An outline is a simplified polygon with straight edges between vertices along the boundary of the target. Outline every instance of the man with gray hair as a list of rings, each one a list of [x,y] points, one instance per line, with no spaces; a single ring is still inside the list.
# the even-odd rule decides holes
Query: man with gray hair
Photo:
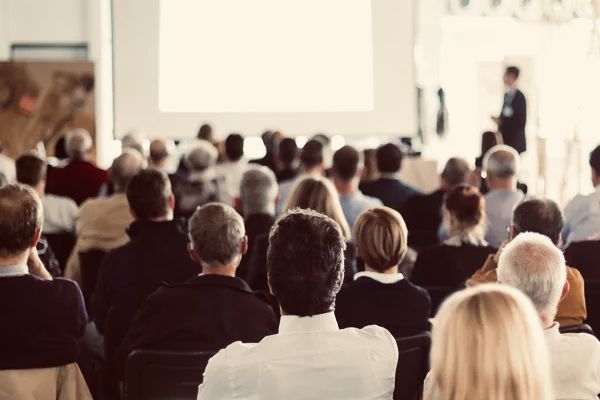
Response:
[[[524,198],[524,193],[517,189],[517,177],[519,165],[519,154],[511,147],[504,145],[498,145],[493,147],[485,154],[482,166],[486,176],[486,181],[489,191],[485,196],[488,227],[485,239],[493,247],[499,248],[507,236],[506,230],[510,223],[514,207]]]
[[[89,198],[96,197],[99,192],[101,187],[107,182],[108,178],[107,171],[99,168],[90,161],[90,156],[93,145],[92,139],[89,133],[83,129],[76,129],[66,134],[66,149],[69,156],[69,161],[64,167],[58,168],[54,168],[48,171],[48,175],[47,192],[60,196],[70,197],[79,205]]]
[[[76,243],[70,256],[65,269],[65,276],[81,283],[81,274],[79,266],[79,253],[94,249],[107,251],[125,244],[129,239],[126,233],[126,229],[133,221],[125,191],[129,181],[143,166],[144,161],[140,153],[131,149],[127,149],[114,160],[109,171],[112,184],[114,188],[114,192],[110,197],[90,199],[81,206],[75,227],[75,231],[77,238]]]
[[[559,324],[554,321],[559,302],[567,296],[570,286],[567,280],[567,269],[563,254],[548,237],[537,233],[527,232],[520,234],[506,246],[499,257],[498,268],[498,281],[517,288],[527,295],[532,301],[540,317],[548,344],[552,360],[551,365],[554,387],[554,398],[559,399],[596,399],[600,391],[600,342],[592,335],[581,333],[560,334]]]

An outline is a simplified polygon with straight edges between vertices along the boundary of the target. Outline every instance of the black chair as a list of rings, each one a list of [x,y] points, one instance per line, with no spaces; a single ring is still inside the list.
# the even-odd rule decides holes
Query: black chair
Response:
[[[429,355],[431,344],[431,335],[428,331],[415,336],[396,339],[399,353],[395,381],[394,400],[419,400],[422,396],[424,380],[429,370]]]
[[[593,330],[600,333],[600,280],[585,280],[585,295],[587,311],[587,317],[586,324],[590,325]]]
[[[431,310],[431,316],[435,316],[439,308],[445,299],[454,293],[464,289],[464,287],[456,287],[434,286],[429,286],[425,287],[430,296],[432,305]]]
[[[86,305],[89,314],[91,311],[91,304],[98,277],[100,266],[107,252],[103,250],[92,249],[78,254],[80,263],[81,279],[82,285],[81,289]]]
[[[64,272],[68,259],[74,247],[76,240],[75,234],[68,232],[63,233],[59,233],[45,234],[48,244],[58,261],[60,269]]]
[[[597,255],[600,254],[600,240],[594,241],[584,241],[571,243],[565,251],[565,258],[568,265],[579,270],[581,273],[585,281],[591,280],[600,281],[600,260]]]
[[[580,325],[568,326],[564,327],[560,327],[559,330],[561,334],[570,333],[586,333],[595,336],[595,334],[593,330],[590,325],[586,324],[582,324]]]
[[[146,350],[135,350],[129,355],[126,366],[124,390],[124,398],[128,400],[193,400],[197,398],[198,386],[203,382],[203,373],[210,358],[217,353],[213,351],[191,352],[177,352]]]

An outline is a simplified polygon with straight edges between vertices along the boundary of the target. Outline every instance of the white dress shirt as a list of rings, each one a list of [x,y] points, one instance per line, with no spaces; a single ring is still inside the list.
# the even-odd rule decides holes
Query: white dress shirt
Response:
[[[224,186],[221,201],[227,204],[232,205],[235,198],[240,197],[240,186],[243,174],[248,170],[248,165],[246,161],[242,159],[234,162],[226,161],[220,164],[215,167],[216,176],[224,181]]]
[[[353,278],[355,280],[361,277],[367,277],[372,279],[380,283],[385,284],[391,284],[396,283],[404,279],[403,273],[396,273],[386,274],[373,271],[362,271],[355,274]]]
[[[5,177],[8,183],[14,183],[16,180],[16,170],[15,163],[13,159],[3,154],[0,154],[0,171]]]
[[[597,239],[600,232],[600,184],[594,192],[588,195],[578,195],[568,203],[564,211],[565,225],[562,233],[566,245],[575,242],[593,239]]]
[[[266,337],[258,344],[233,343],[210,360],[205,371],[203,384],[199,386],[198,400],[215,399],[251,399],[272,400],[321,399],[334,400],[338,399],[385,400],[392,399],[398,353],[396,341],[387,330],[376,326],[369,326],[362,329],[350,328],[340,330],[333,312],[310,317],[282,316],[278,334]]]
[[[44,211],[44,222],[43,231],[47,234],[63,232],[73,232],[76,219],[79,211],[77,204],[71,199],[67,197],[46,194],[41,199]]]
[[[580,333],[559,334],[559,323],[555,323],[544,332],[548,345],[551,362],[552,381],[554,385],[554,397],[558,400],[597,400],[600,392],[600,342],[592,335]]]

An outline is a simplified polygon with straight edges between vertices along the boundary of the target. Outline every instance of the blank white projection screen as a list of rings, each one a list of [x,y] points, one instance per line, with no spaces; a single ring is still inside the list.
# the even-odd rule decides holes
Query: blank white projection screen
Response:
[[[416,129],[416,103],[413,60],[413,0],[130,0],[113,2],[115,95],[115,130],[118,137],[132,129],[139,129],[153,136],[179,138],[192,137],[201,123],[210,122],[221,136],[233,131],[253,135],[268,129],[279,129],[291,135],[310,134],[317,132],[346,135],[413,135]]]

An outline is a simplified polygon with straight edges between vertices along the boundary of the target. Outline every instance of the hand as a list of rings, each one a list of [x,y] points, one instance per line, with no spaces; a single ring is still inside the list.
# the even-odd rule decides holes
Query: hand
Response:
[[[492,121],[496,124],[499,124],[500,122],[500,118],[496,116],[492,116],[490,117]]]
[[[52,280],[52,275],[48,272],[40,258],[38,253],[37,248],[33,247],[28,258],[27,263],[28,268],[30,274],[38,277],[45,280]]]

